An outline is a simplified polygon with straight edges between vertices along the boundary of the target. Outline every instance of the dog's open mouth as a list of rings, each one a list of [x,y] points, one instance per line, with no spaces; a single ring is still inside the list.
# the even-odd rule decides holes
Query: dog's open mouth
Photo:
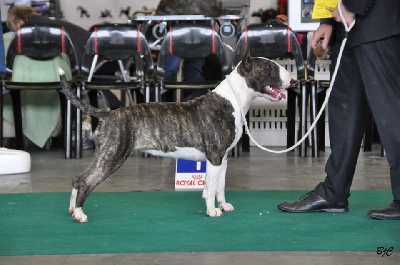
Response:
[[[284,98],[286,98],[286,96],[280,89],[276,87],[266,86],[264,89],[265,93],[269,96],[266,97],[272,101],[278,101]]]

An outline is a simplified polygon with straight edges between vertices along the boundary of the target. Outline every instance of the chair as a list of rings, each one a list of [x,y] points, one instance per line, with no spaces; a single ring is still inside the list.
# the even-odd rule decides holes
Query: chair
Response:
[[[22,123],[21,102],[20,92],[24,90],[28,91],[61,90],[58,73],[58,67],[63,68],[67,76],[71,80],[75,80],[79,75],[79,67],[73,44],[67,32],[65,32],[63,27],[41,24],[24,24],[13,36],[7,51],[6,64],[10,72],[7,72],[3,85],[3,89],[10,90],[11,95],[15,126],[16,144],[16,149],[24,149],[24,144]],[[67,101],[63,95],[59,94],[63,113],[66,119],[62,119],[64,131],[64,145],[66,158],[71,158],[72,154],[71,106],[69,101]],[[31,72],[21,75],[21,72],[27,71],[25,67],[20,64],[28,61],[31,67]],[[54,65],[44,73],[42,66],[45,66]],[[3,124],[1,120],[0,125],[0,132]],[[39,80],[38,76],[46,76]],[[2,98],[0,104],[3,109]],[[22,75],[22,79],[17,78]]]
[[[292,79],[298,81],[294,83],[288,88],[287,111],[287,147],[292,147],[295,143],[296,113],[296,98],[299,97],[300,117],[300,123],[298,135],[300,139],[305,133],[307,125],[307,92],[304,84],[305,76],[304,60],[301,52],[301,48],[298,42],[295,34],[287,25],[275,20],[270,20],[265,23],[248,25],[242,33],[237,43],[232,65],[235,66],[240,62],[243,51],[248,44],[250,47],[250,54],[254,57],[262,57],[274,60],[286,68],[292,75]],[[302,157],[306,156],[306,143],[303,142],[300,146],[298,154]],[[248,137],[244,136],[242,142],[243,146],[243,150],[249,150],[250,143]]]
[[[166,63],[168,56],[172,54],[184,61],[186,59],[205,58],[210,55],[214,55],[217,57],[221,67],[221,73],[222,79],[231,72],[231,68],[228,62],[223,43],[218,33],[213,26],[204,24],[179,24],[181,25],[170,26],[169,31],[162,42],[158,58],[156,75],[158,84],[155,97],[157,102],[161,100],[161,94],[169,90],[174,90],[177,92],[180,90],[206,89],[211,90],[217,87],[222,80],[187,81],[164,81]],[[239,155],[239,151],[237,147],[232,148],[232,156],[236,157]],[[176,101],[180,103],[181,99],[180,94],[176,92]]]
[[[145,95],[145,102],[150,102],[150,82],[153,81],[153,71],[154,69],[152,56],[147,42],[139,27],[131,24],[103,24],[101,25],[96,25],[91,28],[91,34],[87,42],[82,60],[81,71],[81,75],[83,79],[82,86],[83,90],[109,90],[114,89],[121,90],[122,94],[122,102],[125,102],[124,92],[127,92],[131,105],[134,101],[130,93],[132,91],[139,91]],[[105,62],[117,62],[120,74],[118,77],[115,72],[106,75],[96,73]],[[81,115],[79,110],[77,110],[77,131],[78,137],[76,146],[76,150],[80,158],[81,150],[81,139],[80,135],[81,129]],[[134,73],[132,79],[130,72],[134,68]],[[95,101],[94,105],[97,105]]]
[[[221,80],[207,80],[198,82],[182,81],[164,81],[166,63],[168,56],[172,54],[180,58],[184,61],[186,59],[205,58],[208,56],[213,54],[217,56],[221,66],[221,72],[223,77],[229,74],[231,69],[227,59],[221,38],[215,30],[213,26],[204,24],[179,24],[181,25],[171,26],[167,34],[162,43],[158,57],[156,74],[158,85],[157,93],[155,97],[157,102],[161,99],[161,94],[168,90],[189,89],[212,89],[219,85]],[[181,100],[178,95],[177,101]]]

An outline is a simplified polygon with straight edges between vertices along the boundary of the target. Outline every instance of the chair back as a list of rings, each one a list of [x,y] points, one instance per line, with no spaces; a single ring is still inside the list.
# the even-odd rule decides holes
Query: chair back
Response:
[[[128,60],[139,56],[145,61],[146,65],[145,71],[150,75],[153,71],[154,67],[150,49],[144,35],[140,30],[140,27],[130,24],[103,24],[99,25],[96,25],[91,28],[91,34],[87,42],[82,61],[82,75],[88,76],[92,65],[93,58],[96,54],[102,60],[115,61],[124,60]]]
[[[241,60],[247,45],[250,45],[250,54],[254,57],[263,57],[275,60],[279,63],[286,67],[288,71],[292,73],[292,78],[296,80],[304,79],[304,62],[300,46],[295,34],[287,25],[275,20],[270,20],[265,23],[248,25],[242,33],[237,43],[237,44],[233,60],[233,66],[236,66]]]
[[[74,46],[68,34],[63,27],[59,26],[40,24],[34,23],[36,24],[26,24],[19,28],[12,38],[7,52],[7,56],[6,60],[8,68],[12,70],[16,56],[20,55],[24,55],[34,60],[49,60],[64,54],[68,57],[72,75],[74,77],[79,75],[80,70]]]
[[[211,25],[199,24],[181,24],[169,27],[169,31],[164,39],[158,56],[157,69],[157,77],[163,79],[164,76],[167,57],[172,54],[183,59],[187,59],[204,58],[210,54],[214,54],[220,59],[222,75],[228,75],[231,69],[229,65],[222,41],[217,31]]]

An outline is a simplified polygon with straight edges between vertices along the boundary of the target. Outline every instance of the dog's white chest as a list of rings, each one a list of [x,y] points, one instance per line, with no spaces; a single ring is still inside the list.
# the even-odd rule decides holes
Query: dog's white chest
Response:
[[[221,82],[219,86],[212,91],[228,100],[232,105],[234,109],[233,115],[235,119],[235,138],[232,144],[229,149],[233,148],[239,140],[243,132],[243,123],[242,114],[246,114],[248,112],[251,103],[257,95],[252,89],[248,88],[243,78],[234,70],[231,75]]]

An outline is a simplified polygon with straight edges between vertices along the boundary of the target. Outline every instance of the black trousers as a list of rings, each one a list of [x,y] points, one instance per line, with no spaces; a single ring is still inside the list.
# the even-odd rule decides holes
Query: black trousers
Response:
[[[380,40],[353,47],[345,47],[339,69],[331,94],[328,105],[331,152],[325,167],[326,177],[324,181],[318,184],[315,190],[320,196],[332,203],[338,203],[350,197],[350,190],[365,129],[370,116],[370,109],[374,118],[390,167],[390,177],[393,195],[395,200],[400,200],[400,35]]]

